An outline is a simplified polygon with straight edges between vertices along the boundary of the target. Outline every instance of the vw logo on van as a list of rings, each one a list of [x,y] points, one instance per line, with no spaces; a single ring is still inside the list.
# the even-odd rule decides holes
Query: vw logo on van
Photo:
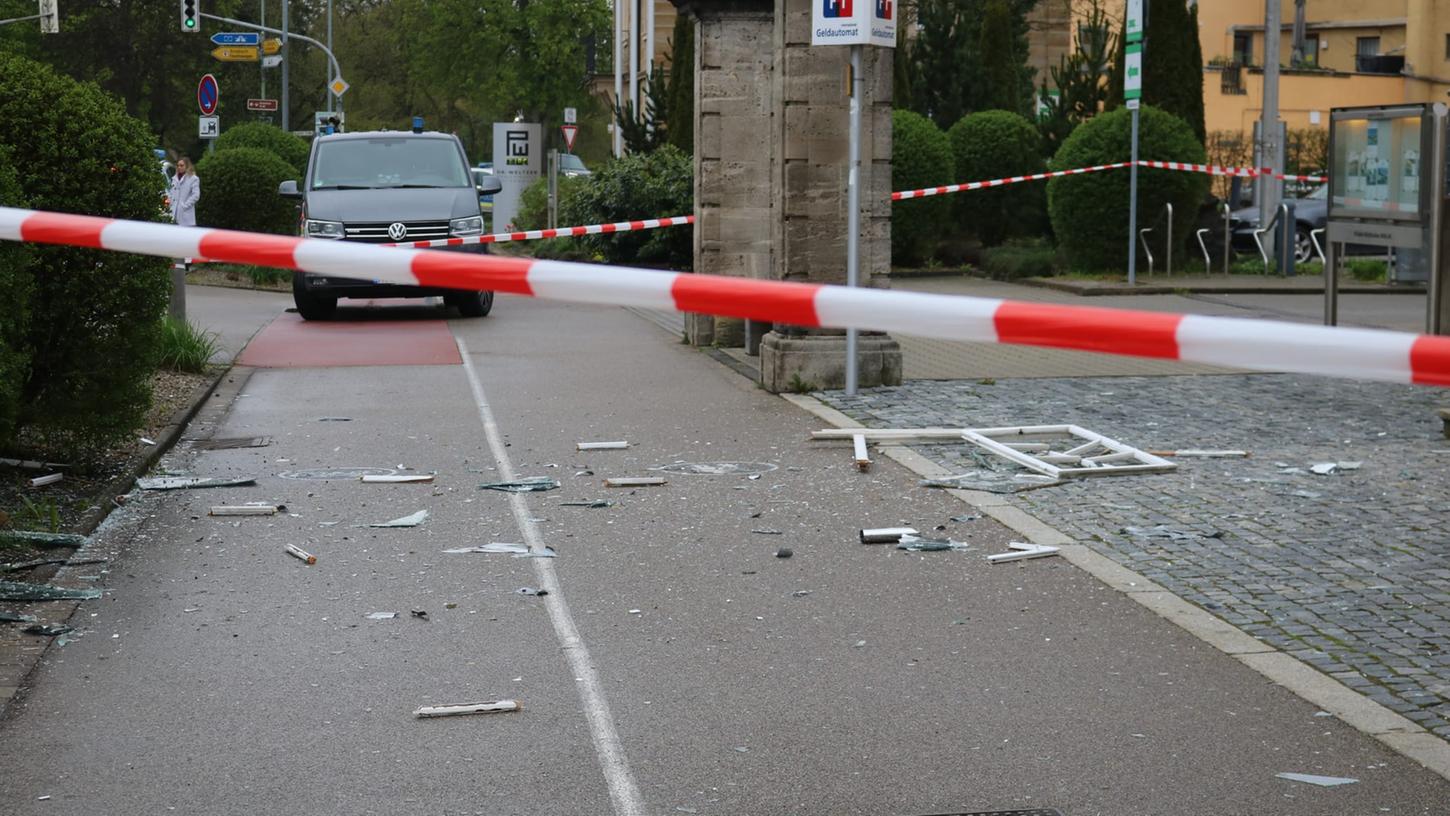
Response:
[[[388,237],[394,241],[400,241],[407,237],[407,227],[404,223],[398,222],[394,222],[388,226]]]

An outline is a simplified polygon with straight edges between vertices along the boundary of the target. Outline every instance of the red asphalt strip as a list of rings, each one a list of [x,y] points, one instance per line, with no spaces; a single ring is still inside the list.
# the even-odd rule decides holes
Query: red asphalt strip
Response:
[[[291,313],[281,315],[255,336],[237,360],[239,365],[266,368],[316,368],[358,366],[425,365],[457,365],[462,361],[446,321],[441,319],[425,319],[400,321],[353,319],[338,321],[307,321]]]

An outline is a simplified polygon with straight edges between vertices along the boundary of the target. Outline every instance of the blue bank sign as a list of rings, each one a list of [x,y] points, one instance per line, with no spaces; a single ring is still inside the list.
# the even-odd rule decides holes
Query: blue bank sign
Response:
[[[813,8],[812,45],[873,45],[894,47],[896,39],[897,0],[812,0]]]

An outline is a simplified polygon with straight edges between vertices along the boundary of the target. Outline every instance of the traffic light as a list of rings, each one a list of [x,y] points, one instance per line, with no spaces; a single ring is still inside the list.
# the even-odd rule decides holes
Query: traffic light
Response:
[[[199,33],[201,29],[201,17],[199,9],[199,0],[180,0],[180,7],[181,29],[184,33]]]

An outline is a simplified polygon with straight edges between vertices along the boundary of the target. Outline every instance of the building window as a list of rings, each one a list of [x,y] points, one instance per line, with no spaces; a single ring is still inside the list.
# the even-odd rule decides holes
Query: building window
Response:
[[[1445,46],[1446,60],[1450,62],[1450,34],[1445,34]]]
[[[1356,52],[1357,56],[1369,57],[1378,56],[1380,52],[1380,37],[1358,37],[1356,40]]]
[[[1298,63],[1293,66],[1297,68],[1319,68],[1319,56],[1320,40],[1318,34],[1307,34],[1304,40],[1302,57]]]
[[[1250,66],[1254,64],[1253,55],[1253,33],[1235,33],[1233,43],[1233,61],[1241,65]]]

